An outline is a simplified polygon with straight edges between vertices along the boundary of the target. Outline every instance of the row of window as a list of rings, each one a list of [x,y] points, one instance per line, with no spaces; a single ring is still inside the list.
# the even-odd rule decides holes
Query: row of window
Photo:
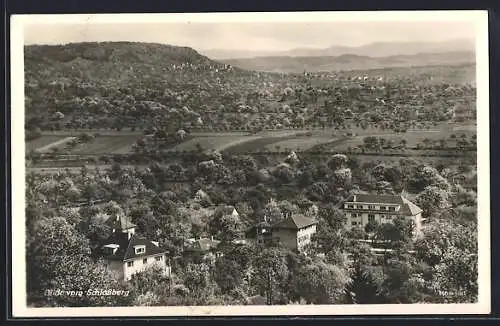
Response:
[[[375,215],[371,214],[369,214],[368,217],[369,222],[375,222]],[[351,224],[354,225],[361,225],[362,223],[363,222],[352,221]],[[390,217],[385,215],[381,215],[382,219],[387,219],[385,218],[389,219]],[[391,217],[393,217],[392,215]]]
[[[391,218],[391,219],[396,217],[396,215],[385,215],[383,214],[379,216],[383,219],[387,219]],[[358,217],[362,217],[362,214],[358,213],[353,213],[352,212],[351,217],[356,218]],[[375,214],[368,214],[368,217],[370,220],[375,218]]]
[[[133,267],[134,265],[134,261],[131,261],[127,262],[127,267]],[[155,256],[155,261],[157,261],[158,262],[163,260],[163,256],[157,256],[156,258]],[[147,264],[148,262],[148,258],[144,258],[143,260],[143,264]]]
[[[347,208],[354,209],[363,209],[376,210],[376,206],[374,205],[359,205],[349,204],[348,203]],[[396,210],[396,207],[392,206],[381,206],[380,205],[379,210],[383,210],[394,211]]]

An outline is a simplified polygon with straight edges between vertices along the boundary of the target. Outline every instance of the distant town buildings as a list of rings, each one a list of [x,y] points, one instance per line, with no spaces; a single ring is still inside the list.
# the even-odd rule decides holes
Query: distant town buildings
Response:
[[[166,251],[160,247],[158,243],[136,235],[135,230],[136,225],[130,222],[128,218],[120,216],[115,216],[107,218],[106,223],[111,227],[112,233],[109,238],[106,245],[102,246],[102,255],[106,268],[112,272],[116,278],[123,280],[130,280],[134,274],[142,271],[150,266],[157,266],[162,269],[165,274],[170,275],[170,267],[167,262]]]
[[[341,208],[346,216],[346,228],[350,229],[357,227],[363,228],[370,222],[375,222],[379,224],[388,223],[392,222],[396,217],[401,216],[410,219],[413,223],[415,236],[421,234],[422,224],[422,209],[407,199],[400,195],[384,195],[362,194],[357,194],[351,196],[348,200],[343,203]]]

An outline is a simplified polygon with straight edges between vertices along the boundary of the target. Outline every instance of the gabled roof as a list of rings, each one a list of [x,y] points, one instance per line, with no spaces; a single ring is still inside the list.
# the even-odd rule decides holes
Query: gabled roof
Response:
[[[231,215],[235,209],[235,207],[230,205],[222,205],[215,208],[214,215],[218,216],[221,215]]]
[[[281,229],[294,229],[296,230],[304,228],[319,223],[316,221],[299,214],[295,214],[273,225],[272,228]]]
[[[117,234],[109,238],[107,242],[109,244],[115,244],[119,245],[119,249],[117,251],[114,255],[104,255],[103,259],[123,261],[131,259],[142,257],[147,257],[164,253],[166,252],[166,250],[156,245],[152,242],[143,237],[132,235],[130,239],[127,239],[127,234]],[[144,245],[146,249],[144,253],[138,254],[135,253],[135,246],[140,246]]]
[[[217,248],[221,241],[217,240],[214,240],[206,238],[202,238],[197,240],[193,243],[186,247],[185,251],[209,251],[209,250]]]
[[[422,209],[407,199],[400,195],[386,195],[364,194],[357,194],[352,196],[347,200],[354,202],[375,203],[399,205],[401,205],[400,213],[409,216],[413,216],[418,214],[422,212]],[[391,214],[395,214],[392,211]]]
[[[135,224],[131,222],[129,218],[125,216],[109,216],[105,222],[107,225],[113,229],[120,230],[125,230],[133,228],[137,227],[136,226]]]
[[[410,214],[407,214],[413,216],[419,214],[420,212],[421,214],[423,210],[419,207],[407,199],[403,197],[402,198],[405,204],[405,211],[407,208]]]
[[[357,194],[350,197],[349,200],[350,201],[358,202],[375,203],[391,204],[398,205],[403,205],[403,197],[399,195],[387,195],[367,194]]]

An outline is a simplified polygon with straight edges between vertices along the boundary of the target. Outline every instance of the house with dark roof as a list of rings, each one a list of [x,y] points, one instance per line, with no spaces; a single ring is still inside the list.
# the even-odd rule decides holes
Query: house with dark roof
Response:
[[[218,249],[218,247],[221,241],[214,239],[212,236],[211,238],[187,239],[184,245],[183,253],[184,257],[196,263],[199,263],[208,258],[215,258],[220,256],[221,254]]]
[[[274,244],[286,247],[292,250],[302,251],[306,245],[310,244],[312,235],[316,232],[317,221],[300,214],[294,214],[274,224],[270,225],[265,221],[258,224],[253,227],[246,232],[247,239],[265,245]]]
[[[350,229],[357,227],[363,228],[370,222],[376,222],[380,224],[392,222],[396,217],[401,216],[410,219],[413,223],[415,236],[420,235],[422,227],[422,209],[407,199],[400,195],[386,195],[364,194],[355,194],[343,203],[341,208],[346,216],[346,228]]]
[[[112,231],[110,236],[102,248],[101,254],[107,269],[111,271],[118,279],[125,280],[130,280],[134,274],[154,265],[159,267],[168,275],[170,275],[170,267],[167,262],[167,251],[159,246],[158,242],[148,240],[135,234],[136,225],[131,222],[128,218],[120,216],[116,216],[107,218],[106,223],[111,227]]]

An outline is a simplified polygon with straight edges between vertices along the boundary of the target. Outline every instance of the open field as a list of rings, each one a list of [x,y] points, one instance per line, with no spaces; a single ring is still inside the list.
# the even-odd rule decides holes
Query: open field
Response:
[[[38,148],[42,148],[53,143],[65,138],[65,136],[61,136],[54,135],[50,136],[43,136],[30,141],[25,142],[25,148],[26,152],[27,152],[38,149]]]
[[[467,136],[471,136],[476,134],[476,129],[469,126],[448,127],[443,125],[439,128],[426,130],[409,130],[405,133],[390,133],[378,130],[373,130],[369,132],[364,131],[363,134],[356,133],[356,136],[350,137],[346,137],[340,141],[334,140],[330,143],[320,144],[310,149],[313,150],[330,150],[335,149],[341,151],[346,151],[350,148],[358,147],[363,144],[363,139],[368,136],[372,136],[384,138],[387,142],[391,142],[395,145],[399,145],[403,139],[406,141],[406,147],[412,148],[422,144],[426,138],[430,141],[436,141],[447,138],[450,143],[449,137],[453,134],[464,134]]]
[[[100,136],[94,139],[92,142],[80,144],[70,151],[71,154],[124,154],[132,152],[132,145],[140,138],[137,136],[126,135],[128,136]]]
[[[270,144],[264,146],[265,149],[269,151],[274,151],[278,149],[282,150],[305,151],[310,149],[318,145],[331,142],[336,140],[336,138],[330,136],[324,135],[326,136],[313,136],[309,137],[305,136],[287,139]]]
[[[218,150],[222,150],[227,147],[242,142],[250,141],[257,137],[247,136],[211,136],[209,137],[197,137],[182,143],[174,147],[174,150],[181,151],[189,151],[196,150],[198,145],[204,150],[209,150],[213,149]]]
[[[60,139],[59,139],[44,146],[36,148],[36,152],[37,151],[41,153],[46,153],[55,148],[60,148],[67,144],[75,139],[75,137],[65,137]]]
[[[66,148],[66,144],[77,137],[58,135],[45,135],[32,141],[26,143],[26,151],[35,150],[39,152],[48,152],[57,147],[60,151],[64,150],[68,154],[93,154],[97,155],[106,154],[124,154],[132,152],[132,145],[140,138],[139,134],[135,135],[131,134],[121,134],[123,135],[107,136],[98,136],[88,143],[80,143],[72,148]]]
[[[455,142],[449,138],[453,133],[458,137],[464,134],[468,137],[476,134],[476,126],[471,122],[458,124],[443,123],[428,129],[410,129],[405,133],[395,133],[385,130],[373,128],[363,129],[355,126],[348,130],[336,130],[332,128],[308,130],[287,130],[263,131],[258,133],[238,132],[194,132],[183,142],[174,147],[173,151],[191,151],[199,149],[197,143],[205,151],[215,150],[232,154],[241,152],[289,150],[300,151],[337,151],[342,152],[358,147],[363,144],[363,139],[368,136],[380,137],[397,146],[404,140],[407,148],[413,148],[423,143],[425,139],[432,142],[446,139],[448,146],[453,146]],[[90,142],[78,144],[72,148],[67,146],[68,142],[81,133],[58,131],[51,133],[45,132],[41,137],[26,143],[26,151],[36,150],[43,152],[48,152],[56,148],[66,154],[85,155],[126,154],[131,153],[133,144],[143,135],[137,132],[123,131],[98,132],[99,135]],[[351,132],[355,136],[345,137],[347,131]]]

